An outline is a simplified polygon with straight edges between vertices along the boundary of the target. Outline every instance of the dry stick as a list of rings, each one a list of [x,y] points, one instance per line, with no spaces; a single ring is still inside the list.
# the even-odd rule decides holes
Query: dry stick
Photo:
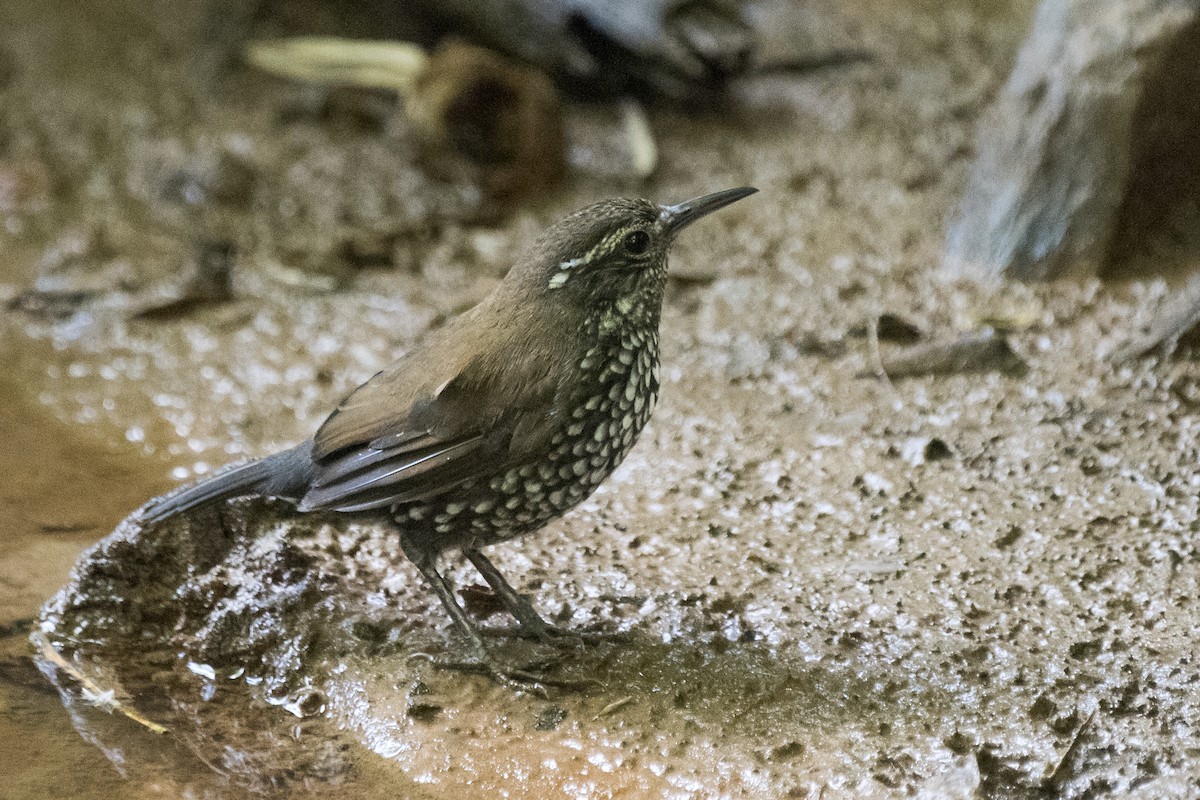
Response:
[[[202,748],[197,740],[190,736],[179,736],[188,747],[193,755],[202,763],[215,773],[223,778],[230,778],[230,773],[219,767],[209,759],[202,755]]]
[[[1176,341],[1200,322],[1200,275],[1193,277],[1183,289],[1163,302],[1157,310],[1146,335],[1133,337],[1113,352],[1111,362],[1118,365],[1141,357],[1163,344],[1173,347]]]
[[[329,84],[348,84],[356,86],[394,90],[404,95],[411,93],[414,84],[428,63],[428,56],[418,45],[402,42],[353,40],[335,37],[306,36],[280,40],[251,42],[247,46],[247,58],[251,64],[266,71],[298,80]]]
[[[36,633],[33,638],[42,656],[76,680],[81,686],[85,694],[94,698],[95,705],[109,712],[116,711],[156,734],[164,734],[168,732],[167,728],[151,721],[132,708],[125,706],[115,698],[113,690],[102,688],[59,654],[50,641],[43,633]]]
[[[1089,731],[1098,713],[1098,708],[1087,717],[1079,727],[1070,744],[1051,773],[1044,779],[1044,786],[1051,789],[1059,786],[1067,780],[1065,773],[1074,760],[1085,734]]]
[[[608,704],[593,717],[593,722],[614,712],[631,704],[635,701],[635,696],[627,696]]]
[[[912,346],[888,359],[885,363],[889,376],[902,377],[937,374],[955,374],[993,370],[1014,374],[1024,374],[1029,366],[1012,349],[1006,336],[998,334],[994,329],[986,328],[975,332],[961,335],[951,340],[937,340]]]
[[[879,324],[880,314],[875,314],[870,319],[868,325],[868,336],[872,369],[875,377],[882,381],[893,396],[894,407],[898,410],[904,407],[904,400],[896,388],[887,372],[882,359],[879,342]]]

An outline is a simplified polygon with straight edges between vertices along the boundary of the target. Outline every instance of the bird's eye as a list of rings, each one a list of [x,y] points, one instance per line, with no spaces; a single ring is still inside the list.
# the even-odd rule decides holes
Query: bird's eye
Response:
[[[644,254],[647,252],[650,246],[650,237],[648,233],[642,230],[636,230],[627,234],[623,240],[623,248],[627,254],[636,256]]]

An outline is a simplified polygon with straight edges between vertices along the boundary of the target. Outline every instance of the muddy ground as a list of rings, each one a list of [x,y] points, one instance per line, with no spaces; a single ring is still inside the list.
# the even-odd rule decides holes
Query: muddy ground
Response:
[[[387,97],[334,95],[262,77],[196,44],[210,30],[175,4],[126,2],[75,12],[75,4],[6,2],[0,10],[0,293],[4,294],[0,488],[0,772],[12,797],[327,796],[331,785],[369,797],[869,797],[1196,797],[1200,788],[1195,620],[1200,616],[1196,447],[1200,370],[1185,357],[1114,368],[1105,358],[1152,317],[1169,284],[1153,276],[1139,280],[984,288],[937,275],[944,228],[972,154],[975,121],[1004,77],[1032,12],[1029,4],[840,3],[820,12],[829,32],[874,54],[870,62],[742,86],[738,110],[699,116],[653,108],[663,163],[648,183],[627,176],[615,110],[571,104],[572,171],[565,187],[487,222],[470,182],[428,177]],[[552,617],[568,625],[630,634],[572,654],[555,674],[599,683],[545,699],[514,695],[474,677],[431,671],[414,651],[455,652],[456,635],[384,530],[338,530],[259,508],[232,528],[258,531],[189,572],[187,546],[212,520],[173,526],[167,556],[124,529],[102,554],[135,553],[113,572],[120,587],[142,581],[195,610],[180,627],[88,666],[125,686],[133,706],[171,730],[160,737],[85,700],[63,703],[33,664],[27,632],[77,557],[149,496],[237,457],[263,454],[308,436],[336,401],[440,320],[480,299],[543,224],[596,197],[629,192],[669,201],[744,183],[762,192],[698,226],[677,246],[663,326],[663,401],[633,455],[590,501],[537,537],[495,548],[495,562]],[[897,314],[932,339],[991,324],[1004,326],[1025,369],[880,380],[870,321]],[[190,268],[232,247],[233,299],[154,313]],[[232,662],[212,629],[230,606],[277,614],[248,671]],[[262,34],[322,29],[369,35],[371,19],[294,6],[252,23]],[[100,615],[130,636],[128,602]],[[480,583],[465,567],[452,569],[457,586]]]

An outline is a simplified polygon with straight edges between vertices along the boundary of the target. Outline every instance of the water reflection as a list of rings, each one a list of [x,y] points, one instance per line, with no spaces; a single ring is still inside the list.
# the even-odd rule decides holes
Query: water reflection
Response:
[[[261,702],[250,685],[235,679],[209,679],[176,670],[139,669],[127,661],[117,683],[109,684],[116,698],[166,730],[161,734],[107,707],[92,692],[81,691],[79,680],[44,657],[36,657],[37,667],[55,688],[76,732],[83,741],[95,747],[126,783],[114,785],[113,797],[126,797],[128,791],[152,791],[155,795],[211,798],[240,797],[246,793],[293,798],[326,797],[331,789],[351,790],[361,797],[423,797],[402,772],[383,775],[378,764],[364,771],[357,767],[364,754],[345,733],[323,716],[297,718]],[[60,742],[64,750],[72,750],[69,738]],[[118,680],[111,672],[106,680]]]
[[[70,666],[67,670],[44,658],[41,666],[58,687],[80,733],[138,782],[209,769],[211,785],[290,795],[350,784],[439,797],[480,796],[719,796],[782,783],[833,765],[806,762],[805,752],[829,752],[829,740],[845,740],[847,749],[878,730],[919,732],[931,714],[949,714],[950,702],[897,668],[850,659],[807,665],[763,642],[731,642],[717,634],[694,634],[668,642],[639,622],[626,641],[600,643],[568,653],[552,677],[596,683],[597,689],[542,700],[513,693],[477,677],[438,671],[414,653],[453,653],[459,645],[418,581],[388,581],[405,563],[388,531],[290,515],[286,506],[245,501],[145,530],[126,522],[82,562],[72,583],[47,605],[40,624]],[[126,704],[170,731],[159,738],[128,719],[95,708],[98,693]],[[497,643],[498,657],[520,664],[546,655],[538,645],[510,638]],[[81,692],[79,677],[99,688]]]

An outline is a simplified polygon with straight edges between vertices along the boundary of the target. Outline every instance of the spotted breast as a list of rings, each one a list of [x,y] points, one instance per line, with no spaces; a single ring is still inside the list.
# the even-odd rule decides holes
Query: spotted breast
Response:
[[[537,458],[502,466],[491,475],[474,478],[456,488],[451,497],[399,504],[392,511],[407,537],[427,549],[438,551],[453,547],[476,548],[513,538],[537,529],[584,501],[627,456],[650,417],[659,396],[659,346],[656,313],[646,313],[645,325],[625,325],[605,333],[605,319],[590,321],[596,344],[587,349],[577,363],[578,377],[544,423],[554,429],[549,436],[549,448]]]

